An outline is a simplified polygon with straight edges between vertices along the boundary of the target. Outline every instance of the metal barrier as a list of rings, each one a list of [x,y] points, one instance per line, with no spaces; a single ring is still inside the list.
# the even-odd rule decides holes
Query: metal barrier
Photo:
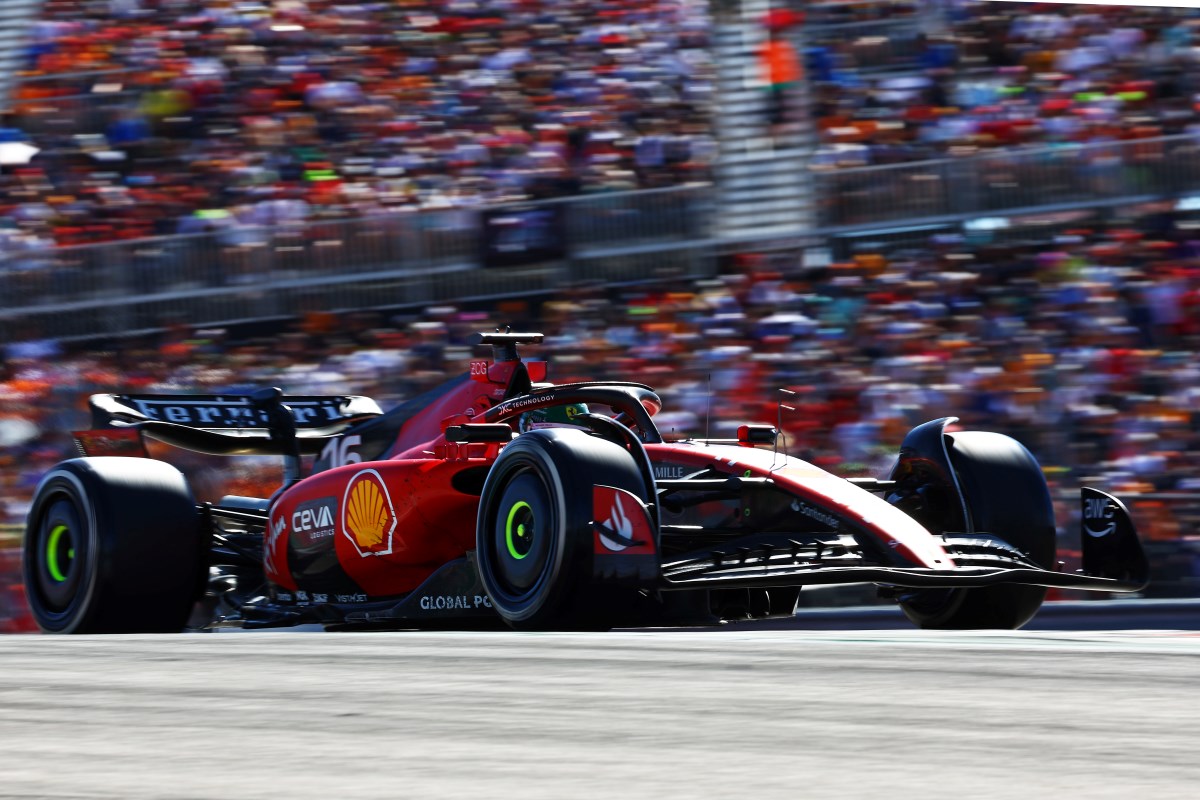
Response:
[[[169,323],[210,324],[297,314],[307,311],[409,306],[541,292],[591,280],[615,283],[656,278],[701,277],[714,269],[703,239],[711,224],[711,186],[700,185],[647,191],[603,194],[477,209],[408,211],[346,220],[316,220],[267,226],[240,225],[228,220],[215,222],[211,232],[47,249],[0,260],[0,331],[7,340],[38,337],[71,338],[157,329]],[[539,247],[556,251],[558,257],[538,258]],[[538,226],[547,215],[557,222],[551,230]]]
[[[821,225],[830,227],[898,222],[919,218],[969,214],[981,216],[1028,207],[1063,205],[1087,206],[1136,197],[1171,197],[1200,189],[1200,140],[1192,134],[1091,144],[1065,144],[887,166],[813,170],[815,196],[821,199],[818,216]]]
[[[711,239],[717,188],[702,184],[643,191],[590,195],[480,209],[402,211],[346,220],[321,219],[264,226],[237,225],[230,219],[213,221],[211,232],[25,252],[0,259],[0,334],[6,339],[75,338],[158,329],[172,323],[220,324],[326,310],[419,306],[433,302],[457,302],[550,291],[568,284],[592,281],[614,283],[711,275],[722,243]],[[820,198],[819,229],[795,232],[813,240],[920,221],[946,224],[976,218],[1037,211],[1125,206],[1200,191],[1200,139],[1188,135],[1096,144],[1074,144],[881,167],[811,171],[815,197]]]

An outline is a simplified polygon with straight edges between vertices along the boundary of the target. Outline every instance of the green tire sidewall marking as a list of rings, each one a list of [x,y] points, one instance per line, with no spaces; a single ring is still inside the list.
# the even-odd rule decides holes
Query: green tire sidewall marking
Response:
[[[59,583],[65,582],[67,578],[60,568],[58,561],[58,546],[62,535],[68,531],[68,527],[64,525],[58,525],[51,530],[46,547],[46,565],[52,579]]]
[[[519,501],[512,506],[507,516],[505,532],[505,539],[509,555],[516,560],[524,559],[529,553],[520,554],[517,550],[514,543],[513,519],[521,509],[527,509],[531,512],[533,511],[527,502]]]

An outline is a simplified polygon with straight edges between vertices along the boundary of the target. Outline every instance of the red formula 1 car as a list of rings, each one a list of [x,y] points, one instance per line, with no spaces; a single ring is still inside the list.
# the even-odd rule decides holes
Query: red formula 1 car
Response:
[[[274,388],[246,396],[93,395],[93,430],[76,434],[86,456],[57,464],[38,486],[24,537],[24,580],[34,617],[49,632],[173,631],[220,626],[263,627],[315,623],[331,628],[469,626],[501,620],[517,629],[600,629],[621,625],[689,624],[793,614],[802,585],[873,582],[917,624],[929,628],[1018,628],[1038,611],[1048,586],[1124,593],[1144,587],[1148,567],[1129,515],[1119,500],[1091,488],[1082,489],[1083,571],[1058,572],[1052,502],[1039,465],[1022,444],[993,432],[947,432],[948,418],[927,422],[908,433],[888,479],[844,479],[780,451],[774,427],[742,425],[736,440],[665,440],[653,421],[661,400],[649,386],[624,382],[545,383],[546,363],[522,361],[517,345],[540,342],[540,334],[482,333],[493,360],[472,362],[468,374],[386,413],[362,396],[285,397]],[[285,484],[269,498],[226,497],[216,504],[196,504],[185,477],[173,466],[144,456],[144,437],[209,454],[275,454],[285,459]]]

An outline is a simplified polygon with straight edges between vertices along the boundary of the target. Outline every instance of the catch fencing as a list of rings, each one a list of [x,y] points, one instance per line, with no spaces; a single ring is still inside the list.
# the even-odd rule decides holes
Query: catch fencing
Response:
[[[158,329],[172,323],[213,324],[297,315],[305,312],[458,303],[552,291],[583,282],[601,281],[611,284],[640,280],[699,278],[714,272],[713,255],[704,238],[711,225],[711,187],[703,185],[477,208],[398,212],[353,219],[311,220],[258,225],[237,223],[231,217],[211,220],[208,232],[27,251],[0,260],[0,331],[8,341],[32,338],[74,338]]]
[[[1200,139],[1190,134],[1102,143],[1065,143],[1048,147],[1003,150],[962,157],[891,165],[844,168],[820,168],[813,170],[814,196],[819,198],[818,218],[823,227],[864,226],[906,222],[923,218],[976,216],[984,217],[1037,207],[1094,207],[1157,198],[1174,198],[1200,190]]]
[[[292,219],[270,205],[257,210],[269,218],[246,224],[226,215],[196,222],[206,229],[197,233],[73,246],[48,246],[0,255],[0,336],[9,341],[37,338],[82,338],[161,329],[172,324],[212,325],[295,316],[307,312],[456,304],[549,292],[578,284],[697,279],[714,275],[721,254],[762,248],[835,246],[853,236],[889,236],[903,226],[914,230],[965,229],[1007,217],[1056,214],[1083,209],[1124,209],[1164,200],[1181,209],[1200,208],[1200,138],[1188,135],[1082,145],[1071,144],[898,165],[837,169],[816,166],[809,172],[819,204],[817,229],[798,229],[787,239],[721,241],[715,233],[721,190],[708,184],[591,195],[491,207],[394,211],[355,219]]]

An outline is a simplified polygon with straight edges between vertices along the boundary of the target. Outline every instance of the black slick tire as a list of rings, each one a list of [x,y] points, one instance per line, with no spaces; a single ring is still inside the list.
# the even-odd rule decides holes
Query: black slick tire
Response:
[[[605,485],[627,490],[645,502],[645,484],[633,458],[624,447],[573,428],[544,428],[525,433],[504,447],[489,473],[482,492],[477,523],[476,555],[481,581],[499,615],[511,627],[518,630],[604,630],[620,622],[637,591],[622,587],[597,586],[593,579],[593,527],[592,486]]]
[[[187,481],[177,469],[163,462],[140,458],[100,457],[64,461],[50,470],[37,487],[23,539],[23,578],[31,612],[42,631],[61,634],[171,632],[182,631],[202,587],[206,569],[205,540],[201,519]]]
[[[1023,445],[1003,434],[972,431],[947,434],[947,449],[967,507],[967,531],[995,532],[1020,550],[1038,566],[1048,569],[1053,567],[1056,557],[1056,534],[1052,501],[1044,476],[1036,460]],[[980,588],[933,589],[914,592],[900,603],[902,610],[914,622],[925,629],[1017,629],[1029,622],[1041,607],[1046,594],[1045,587],[1016,584],[999,584]]]

